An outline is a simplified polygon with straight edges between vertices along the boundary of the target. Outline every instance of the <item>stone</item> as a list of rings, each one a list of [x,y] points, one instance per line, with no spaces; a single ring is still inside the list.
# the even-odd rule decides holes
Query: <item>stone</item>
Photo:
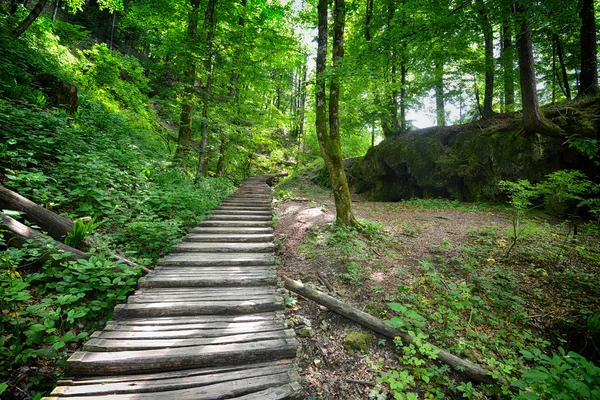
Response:
[[[65,107],[69,114],[72,115],[77,112],[78,106],[78,91],[76,86],[62,80],[56,76],[49,74],[40,74],[35,77],[34,82],[35,85],[39,86],[43,93],[47,95],[49,100],[50,104],[57,106],[61,106]]]
[[[344,339],[344,349],[347,351],[355,351],[366,352],[368,345],[372,342],[373,336],[369,334],[361,332],[356,331],[352,331],[347,334]]]
[[[314,336],[314,332],[312,328],[307,326],[300,328],[297,332],[298,336],[306,338],[312,337]]]

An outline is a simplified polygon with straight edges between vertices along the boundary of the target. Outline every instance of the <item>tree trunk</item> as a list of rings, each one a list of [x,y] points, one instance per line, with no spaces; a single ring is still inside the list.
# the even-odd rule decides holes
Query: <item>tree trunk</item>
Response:
[[[527,134],[538,133],[555,137],[561,137],[565,135],[558,127],[550,124],[543,116],[539,107],[536,88],[536,80],[531,33],[529,22],[525,16],[527,8],[515,3],[515,12],[517,19],[521,21],[520,31],[517,37],[516,44],[518,51],[519,58],[521,95],[523,111],[523,129]]]
[[[63,242],[68,233],[73,232],[74,222],[42,207],[28,199],[12,191],[5,187],[0,185],[0,209],[9,209],[24,212],[28,220],[34,223],[56,240]]]
[[[339,97],[340,85],[339,78],[334,72],[331,76],[330,89],[329,119],[330,127],[328,134],[327,124],[326,83],[325,79],[327,48],[327,13],[328,9],[327,0],[318,0],[318,43],[316,69],[316,130],[322,156],[330,176],[336,208],[336,222],[341,226],[354,226],[358,224],[351,207],[351,200],[342,160],[339,127]],[[335,0],[333,18],[334,22],[333,59],[332,65],[334,70],[339,67],[339,63],[344,56],[343,39],[345,16],[345,9],[344,0]]]
[[[29,240],[34,240],[38,242],[41,248],[48,250],[41,257],[41,261],[52,260],[50,254],[56,253],[55,248],[73,254],[69,259],[89,259],[89,255],[62,243],[51,239],[44,235],[35,231],[27,226],[0,212],[1,220],[0,226],[1,230],[5,230],[8,237],[7,244],[10,247],[22,247]]]
[[[401,125],[398,119],[398,98],[399,94],[396,86],[397,80],[397,70],[396,61],[397,54],[392,50],[390,50],[390,61],[391,65],[390,72],[390,80],[391,92],[388,105],[389,109],[389,114],[391,122],[391,126],[388,127],[388,137],[397,135],[401,130]],[[388,0],[387,29],[391,29],[392,22],[396,11],[396,0]],[[393,46],[389,43],[390,48]]]
[[[189,152],[192,135],[192,124],[194,111],[193,104],[194,89],[196,78],[196,72],[195,63],[190,55],[188,62],[189,69],[185,72],[186,84],[182,103],[178,137],[178,144],[175,156],[185,161]],[[191,46],[197,37],[198,17],[200,0],[190,0],[191,9],[188,27],[188,39]]]
[[[219,156],[216,169],[217,175],[220,177],[224,177],[226,168],[225,151],[226,145],[227,143],[225,134],[221,131],[221,135],[219,147],[218,153],[219,151]]]
[[[373,10],[374,2],[374,0],[367,0],[366,3],[365,27],[365,39],[367,42],[371,40],[370,28]]]
[[[443,76],[444,72],[444,67],[443,62],[437,61],[435,67],[435,88],[436,106],[437,126],[441,127],[446,125],[445,111],[444,100],[444,80]]]
[[[60,6],[60,0],[56,0],[53,11],[52,16],[52,22],[54,22],[56,18],[58,10]]]
[[[501,58],[502,58],[504,74],[504,99],[505,111],[510,112],[514,112],[515,99],[514,76],[514,61],[511,29],[507,22],[504,23],[502,32],[503,36]]]
[[[406,77],[407,71],[405,62],[401,64],[401,78],[400,101],[400,132],[405,133],[407,129],[406,118],[406,103],[407,105],[406,97],[407,93],[406,92]]]
[[[489,118],[494,114],[493,109],[494,74],[495,67],[494,66],[493,41],[493,30],[483,0],[478,0],[479,8],[479,12],[481,19],[482,29],[484,36],[485,60],[485,80],[484,97],[483,114],[484,118]]]
[[[562,87],[565,95],[568,100],[571,100],[572,97],[569,82],[567,71],[564,59],[564,54],[561,41],[559,35],[555,33],[553,37],[555,44],[560,66],[562,79],[562,83],[561,87]]]
[[[205,62],[205,70],[207,74],[207,81],[203,91],[203,105],[201,131],[202,135],[198,167],[196,175],[196,183],[200,180],[202,176],[206,174],[208,169],[207,145],[208,141],[208,105],[210,98],[212,84],[213,48],[214,37],[216,25],[216,15],[215,10],[217,0],[208,0],[202,32],[206,34],[206,42],[207,52]]]
[[[30,26],[39,16],[43,10],[48,0],[39,0],[38,2],[25,19],[16,27],[12,33],[15,38],[20,37]]]
[[[582,24],[580,30],[581,67],[580,78],[579,95],[595,95],[598,93],[597,52],[596,29],[594,10],[594,0],[580,0],[580,16]]]
[[[414,343],[414,337],[404,330],[397,329],[380,319],[346,304],[330,296],[300,282],[286,278],[284,284],[285,288],[306,298],[312,300],[349,319],[363,326],[387,337],[394,339],[400,337],[405,343]],[[467,377],[472,381],[484,383],[504,383],[499,379],[493,377],[491,373],[467,360],[462,359],[442,349],[432,346],[437,352],[437,359],[449,365],[453,370],[457,371]]]

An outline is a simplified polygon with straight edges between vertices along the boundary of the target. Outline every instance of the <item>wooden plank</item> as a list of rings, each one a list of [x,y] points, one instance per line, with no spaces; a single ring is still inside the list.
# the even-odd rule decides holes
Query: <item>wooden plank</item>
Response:
[[[219,242],[209,243],[185,242],[171,247],[171,252],[225,252],[229,253],[234,252],[241,253],[245,252],[252,253],[272,253],[275,247],[273,243],[233,243]]]
[[[59,394],[63,396],[102,395],[133,393],[149,393],[170,390],[178,390],[206,386],[223,382],[231,382],[236,380],[282,374],[287,374],[289,379],[294,376],[293,367],[279,363],[270,363],[261,367],[247,366],[241,366],[236,369],[229,368],[217,369],[206,369],[183,371],[180,376],[172,373],[155,374],[127,377],[109,377],[103,380],[64,380],[59,382],[61,389],[54,390],[53,394]]]
[[[286,330],[274,330],[263,332],[244,333],[213,337],[174,338],[126,339],[98,338],[91,338],[83,345],[83,351],[97,352],[108,351],[120,351],[143,350],[201,346],[210,346],[239,343],[248,343],[267,340],[294,338],[296,333],[292,330],[288,329]]]
[[[196,315],[225,314],[240,314],[272,311],[284,308],[283,298],[279,296],[273,296],[272,298],[243,301],[231,301],[213,302],[214,301],[178,303],[179,302],[166,303],[119,304],[115,308],[114,314],[116,318],[128,318],[177,316]]]
[[[162,400],[166,399],[189,400],[209,400],[230,398],[246,394],[260,390],[264,390],[274,386],[280,386],[288,384],[290,380],[289,376],[284,373],[278,374],[248,378],[232,381],[223,382],[191,388],[176,390],[172,390],[158,391],[156,388],[151,391],[113,394],[109,394],[112,400],[122,400],[139,399],[142,392],[144,400]],[[82,396],[76,395],[67,397],[74,400],[85,399],[107,399],[103,393],[98,396],[87,394]],[[57,399],[65,397],[53,397]]]
[[[82,376],[162,371],[207,366],[226,365],[232,363],[246,363],[251,361],[268,360],[295,357],[297,345],[296,339],[276,339],[248,343],[230,344],[210,346],[198,346],[182,348],[134,351],[108,352],[75,352],[67,361],[65,375]]]
[[[232,323],[270,321],[278,321],[280,320],[287,321],[285,314],[281,311],[267,312],[250,314],[236,315],[208,315],[160,317],[152,318],[144,318],[146,317],[123,319],[116,321],[109,321],[108,324],[115,324],[121,326],[137,326],[141,327],[152,326],[159,330],[159,326],[196,324],[225,323]]]
[[[276,293],[280,294],[284,294],[287,292],[282,288],[275,288],[268,286],[261,287],[245,287],[247,288],[234,287],[204,288],[200,291],[196,288],[144,288],[136,290],[135,294],[180,294],[184,295],[190,293],[196,293],[204,295],[211,295],[215,294],[232,295],[241,294],[239,295],[252,294],[263,294],[272,295]]]
[[[262,210],[230,210],[226,212],[228,213],[226,214],[237,215],[265,215],[271,217],[272,217],[272,211]],[[216,210],[212,212],[214,213],[212,214],[218,214],[217,210]]]
[[[192,229],[189,233],[208,234],[267,234],[273,235],[273,228],[269,227],[265,228],[266,227],[198,227]]]
[[[208,278],[204,277],[200,278],[187,278],[187,280],[177,279],[162,279],[158,278],[150,280],[149,279],[141,278],[138,282],[139,287],[160,287],[164,288],[173,287],[181,287],[183,286],[201,288],[208,287],[215,287],[227,285],[252,286],[277,285],[277,278],[268,276],[263,278],[255,277],[224,277]]]
[[[165,265],[172,265],[182,266],[189,265],[234,266],[257,266],[272,265],[276,262],[273,254],[253,253],[237,253],[233,254],[213,253],[203,253],[199,254],[191,253],[177,253],[166,256],[157,263],[158,266]]]
[[[195,338],[214,337],[256,332],[264,332],[287,329],[286,325],[283,321],[277,322],[263,322],[228,324],[223,323],[219,324],[194,324],[186,325],[150,326],[141,327],[137,326],[112,326],[102,331],[95,331],[89,338],[116,339],[146,339],[157,338],[162,339],[185,338]]]
[[[280,386],[270,388],[263,391],[253,393],[233,398],[239,400],[270,400],[291,399],[289,400],[298,399],[304,399],[303,391],[301,385],[296,381],[292,381],[294,382]]]
[[[202,221],[197,225],[200,227],[271,227],[272,225],[271,221],[232,221],[216,220],[211,219]]]
[[[161,295],[155,294],[147,294],[130,296],[127,303],[131,304],[136,303],[176,302],[203,301],[243,300],[252,300],[269,298],[274,294],[252,294],[236,295],[234,294],[230,295],[208,294],[199,293],[197,294],[192,293],[188,294],[165,294]]]
[[[185,236],[183,239],[184,242],[207,242],[236,243],[251,242],[249,243],[260,242],[270,242],[274,240],[274,236],[271,234],[243,234],[245,235],[237,234],[214,234],[216,233],[208,234],[196,234],[192,233]]]
[[[231,214],[225,211],[220,211],[217,213],[212,214],[206,219],[211,220],[226,220],[257,221],[272,221],[272,215],[259,215],[245,214],[243,215]]]

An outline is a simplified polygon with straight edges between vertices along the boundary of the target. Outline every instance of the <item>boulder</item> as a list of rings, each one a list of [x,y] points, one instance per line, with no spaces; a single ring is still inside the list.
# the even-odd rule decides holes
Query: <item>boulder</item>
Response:
[[[512,180],[527,179],[533,182],[540,181],[547,174],[560,169],[580,169],[593,178],[597,173],[593,161],[567,144],[565,138],[553,138],[536,134],[528,136],[524,135],[519,113],[501,115],[491,119],[458,126],[427,128],[389,139],[370,149],[362,159],[352,165],[350,173],[356,192],[365,193],[374,201],[396,201],[415,197],[424,198],[442,197],[466,201],[493,201],[499,193],[498,184],[499,180]],[[597,138],[600,125],[600,99],[589,99],[545,110],[545,115],[570,135],[576,134],[582,137]]]
[[[48,98],[50,104],[59,107],[64,107],[71,116],[77,111],[78,105],[78,91],[76,86],[62,80],[54,75],[48,74],[38,74],[34,80],[34,84],[39,87]]]

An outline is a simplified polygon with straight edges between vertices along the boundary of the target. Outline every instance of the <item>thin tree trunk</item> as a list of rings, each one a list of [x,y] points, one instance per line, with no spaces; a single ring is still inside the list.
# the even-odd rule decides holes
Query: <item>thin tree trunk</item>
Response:
[[[16,27],[12,33],[15,38],[20,37],[30,26],[39,16],[43,10],[48,0],[40,0],[35,6],[24,20]]]
[[[225,135],[222,131],[218,150],[219,156],[216,169],[217,175],[222,178],[225,174],[226,166],[225,154],[226,142],[226,137]]]
[[[529,22],[525,16],[527,8],[516,3],[515,12],[517,19],[521,21],[521,27],[516,42],[519,58],[521,95],[523,111],[523,128],[526,133],[538,133],[554,137],[563,137],[564,133],[561,129],[547,121],[543,116],[539,107],[536,88],[536,80],[531,33]]]
[[[205,62],[205,70],[207,74],[207,81],[203,91],[203,105],[201,129],[201,142],[198,167],[196,175],[196,182],[200,181],[201,177],[207,173],[208,167],[208,159],[207,155],[208,141],[208,106],[212,85],[213,47],[214,37],[216,26],[216,4],[217,0],[209,0],[206,10],[204,22],[202,30],[203,34],[206,33],[206,42],[207,52]]]
[[[367,42],[371,40],[370,28],[373,10],[374,2],[374,0],[367,0],[366,3],[365,27],[365,39]]]
[[[561,41],[559,35],[555,33],[553,36],[559,61],[561,71],[562,79],[562,87],[565,95],[568,100],[571,100],[572,97],[569,82],[567,71],[564,59],[564,53]]]
[[[482,29],[484,37],[485,59],[485,80],[484,97],[483,114],[484,118],[490,118],[493,114],[494,69],[495,70],[494,64],[493,43],[493,31],[486,8],[482,0],[477,0],[479,7],[479,12],[481,19]]]
[[[284,284],[285,288],[326,307],[335,312],[363,326],[389,338],[400,338],[407,343],[413,343],[415,338],[405,330],[396,329],[389,324],[369,314],[350,306],[331,296],[330,296],[300,282],[286,278]],[[470,379],[476,382],[506,384],[501,379],[493,377],[491,373],[467,360],[458,357],[442,349],[432,346],[437,352],[436,358]]]
[[[406,118],[406,103],[407,105],[406,96],[407,96],[406,89],[406,79],[407,71],[405,63],[402,63],[401,68],[401,78],[400,101],[400,132],[405,133],[407,129]]]
[[[390,84],[392,89],[389,100],[389,112],[392,124],[388,131],[388,133],[391,129],[391,136],[397,135],[401,130],[401,125],[398,119],[398,98],[399,94],[396,86],[397,80],[397,69],[396,62],[397,55],[392,49],[390,52],[390,61],[391,65],[390,74]],[[391,29],[392,22],[396,11],[396,0],[388,0],[388,4],[387,29]]]
[[[194,110],[193,105],[194,88],[196,79],[196,72],[195,63],[190,56],[187,61],[189,69],[185,72],[186,85],[184,91],[184,97],[182,102],[178,138],[178,143],[175,156],[185,161],[189,152],[189,148],[192,137],[192,126]],[[188,27],[188,38],[190,47],[197,38],[198,17],[200,0],[190,0],[191,9]]]
[[[112,21],[110,34],[110,38],[109,49],[112,50],[113,50],[114,46],[113,42],[114,38],[114,32],[116,24],[116,11],[113,11],[112,16]]]
[[[504,23],[502,32],[503,36],[502,45],[502,51],[501,55],[503,63],[504,77],[504,101],[505,111],[510,112],[514,112],[515,98],[514,71],[514,62],[512,38],[512,33],[507,21]]]
[[[342,226],[357,226],[358,222],[352,212],[350,195],[342,161],[339,126],[339,104],[340,86],[339,77],[333,72],[330,85],[329,121],[330,125],[329,134],[327,128],[327,110],[325,89],[326,85],[325,79],[327,47],[327,13],[328,9],[327,0],[319,0],[318,7],[318,43],[316,73],[316,127],[318,139],[322,155],[329,173],[333,191],[336,209],[336,223]],[[335,0],[333,16],[333,58],[332,65],[333,69],[339,68],[339,64],[344,54],[344,44],[343,39],[345,19],[345,9],[344,0]]]
[[[554,41],[552,44],[552,64],[551,85],[552,90],[551,95],[551,104],[555,106],[556,98],[556,87],[557,81],[555,72],[556,70],[556,45]]]
[[[438,61],[435,66],[435,88],[436,106],[437,126],[441,127],[446,125],[445,111],[444,98],[444,66],[443,62]]]
[[[24,212],[28,220],[34,223],[56,240],[63,242],[66,236],[73,231],[74,222],[42,207],[32,201],[5,187],[0,185],[0,209],[9,209]]]
[[[580,31],[581,67],[580,78],[579,95],[596,95],[598,92],[598,73],[596,29],[594,10],[594,0],[581,0],[580,18],[582,23]]]
[[[52,22],[54,22],[56,18],[58,10],[60,6],[60,1],[62,0],[56,0],[53,11],[52,16]]]

